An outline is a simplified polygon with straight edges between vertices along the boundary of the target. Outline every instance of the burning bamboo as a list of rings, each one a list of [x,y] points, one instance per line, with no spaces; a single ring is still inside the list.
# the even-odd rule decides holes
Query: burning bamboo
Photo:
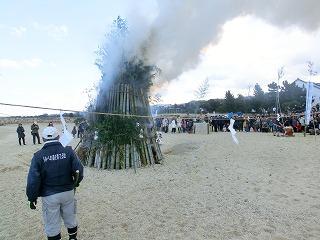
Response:
[[[147,96],[153,79],[160,71],[156,66],[148,65],[141,59],[131,55],[126,52],[123,44],[127,36],[127,28],[126,21],[119,17],[113,22],[113,27],[108,37],[106,44],[99,51],[100,57],[96,63],[102,73],[102,77],[95,103],[91,104],[92,111],[121,114],[116,116],[97,115],[89,118],[89,127],[78,152],[83,154],[80,157],[85,165],[98,168],[107,169],[117,169],[136,168],[141,166],[152,165],[161,161],[162,157],[160,149],[158,144],[155,140],[155,131],[152,126],[153,122],[151,117],[149,104]],[[130,117],[125,115],[145,116],[143,117]]]
[[[109,121],[116,124],[110,127],[115,127],[114,139],[109,139],[105,144],[91,139],[84,139],[84,143],[91,141],[89,153],[87,155],[86,159],[82,159],[84,164],[93,167],[105,169],[120,169],[135,168],[150,165],[161,162],[162,158],[161,152],[158,144],[155,140],[155,130],[151,127],[153,123],[152,118],[135,118],[134,121],[129,117],[116,117],[117,119],[135,129],[136,136],[124,136],[125,131],[118,132],[116,129],[124,126],[118,125],[117,126],[114,117],[108,116],[104,121]],[[127,115],[133,115],[150,114],[149,105],[147,98],[141,89],[135,89],[131,84],[114,84],[109,90],[105,96],[106,102],[106,109],[108,109],[115,113]],[[129,129],[127,134],[133,134]],[[88,135],[92,137],[92,133]]]

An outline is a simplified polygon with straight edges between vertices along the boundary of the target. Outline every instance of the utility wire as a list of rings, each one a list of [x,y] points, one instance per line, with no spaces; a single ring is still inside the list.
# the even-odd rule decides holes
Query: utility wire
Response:
[[[8,103],[4,103],[0,102],[0,105],[16,107],[20,107],[37,109],[50,110],[60,111],[67,112],[81,113],[94,114],[100,115],[115,116],[133,117],[146,118],[151,118],[152,116],[143,115],[127,114],[108,113],[104,112],[99,112],[91,111],[93,112],[87,111],[83,111],[66,109],[54,108],[45,107],[28,105],[14,104]],[[292,116],[297,116],[304,115],[304,113],[297,113],[295,114],[290,115]],[[217,120],[226,120],[223,118],[219,119],[214,119]],[[265,118],[270,118],[273,116],[271,115],[269,116]],[[316,112],[313,114],[319,114],[320,112]],[[11,116],[7,114],[6,114],[2,114],[4,115]],[[160,114],[161,116],[164,114]]]

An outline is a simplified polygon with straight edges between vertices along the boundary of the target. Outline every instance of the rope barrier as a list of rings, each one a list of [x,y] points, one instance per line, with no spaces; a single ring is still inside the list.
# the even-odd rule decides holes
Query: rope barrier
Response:
[[[18,104],[4,103],[0,102],[0,105],[16,107],[20,107],[37,109],[48,110],[61,111],[66,112],[81,113],[94,114],[98,115],[117,116],[130,117],[147,118],[151,118],[152,116],[143,115],[129,114],[108,113],[106,112],[86,111],[73,110],[69,109],[53,108],[37,106],[27,105]],[[304,113],[300,113],[302,114],[294,114],[286,116],[282,116],[282,117],[286,117],[304,115]],[[174,114],[159,114],[159,117],[166,117]],[[272,115],[270,116],[265,116],[265,118],[273,118],[274,116]],[[214,119],[217,120],[229,120],[227,119],[222,118],[220,119]],[[242,117],[240,117],[235,120],[239,119],[239,120],[244,118]],[[320,112],[316,112],[313,114],[319,114]],[[10,116],[7,114],[2,114],[5,115]],[[190,117],[192,116],[187,116]]]
[[[116,116],[132,117],[145,118],[151,118],[151,116],[142,115],[128,114],[109,113],[104,112],[100,112],[92,111],[93,112],[87,111],[83,111],[66,109],[56,108],[43,107],[39,106],[26,105],[18,104],[4,103],[0,102],[0,105],[6,106],[19,107],[29,108],[47,110],[51,110],[67,112],[80,113],[95,114],[99,115]]]

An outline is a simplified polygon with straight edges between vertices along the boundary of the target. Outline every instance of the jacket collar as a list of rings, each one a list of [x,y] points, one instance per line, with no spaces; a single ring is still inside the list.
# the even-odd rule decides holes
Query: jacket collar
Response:
[[[45,148],[49,146],[57,145],[61,145],[61,143],[57,140],[53,140],[49,141],[46,141],[44,144],[43,148]]]

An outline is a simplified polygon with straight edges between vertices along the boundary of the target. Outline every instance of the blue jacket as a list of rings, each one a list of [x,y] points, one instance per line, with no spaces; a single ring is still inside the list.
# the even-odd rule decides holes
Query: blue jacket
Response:
[[[29,201],[34,202],[39,196],[43,197],[74,189],[74,182],[73,177],[76,171],[79,170],[79,183],[83,178],[83,167],[77,156],[70,146],[63,147],[60,142],[56,141],[45,143],[42,149],[35,153],[32,159],[27,181],[26,193]]]

